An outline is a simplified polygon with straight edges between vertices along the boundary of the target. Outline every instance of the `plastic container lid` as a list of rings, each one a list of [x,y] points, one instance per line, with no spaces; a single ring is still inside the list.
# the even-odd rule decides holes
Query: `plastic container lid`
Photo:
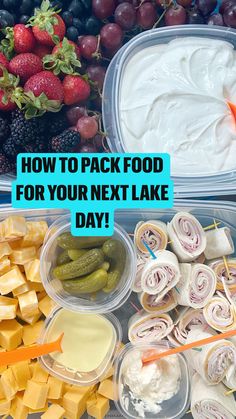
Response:
[[[136,53],[143,49],[153,45],[167,43],[178,37],[185,37],[190,36],[212,38],[227,41],[231,43],[236,47],[236,31],[230,28],[224,28],[215,26],[199,25],[183,25],[181,26],[165,27],[143,32],[132,39],[120,49],[111,62],[106,73],[103,91],[103,103],[102,110],[104,129],[107,134],[108,144],[112,152],[124,153],[126,151],[122,143],[122,138],[119,113],[120,88],[121,82],[125,69],[127,63]],[[236,169],[234,170],[217,173],[211,175],[193,176],[173,176],[176,197],[205,196],[223,195],[236,193]]]
[[[119,308],[128,298],[131,292],[136,273],[136,252],[133,244],[128,234],[117,224],[115,224],[113,237],[121,241],[126,251],[126,261],[124,271],[118,284],[114,290],[110,293],[98,292],[95,301],[93,301],[88,297],[84,296],[84,298],[71,295],[63,289],[61,281],[52,277],[52,269],[55,267],[58,254],[57,237],[66,232],[70,232],[71,225],[69,221],[71,216],[66,216],[60,217],[58,221],[54,222],[48,232],[40,258],[40,271],[43,284],[49,296],[60,306],[73,311],[91,313],[105,313],[113,311]]]

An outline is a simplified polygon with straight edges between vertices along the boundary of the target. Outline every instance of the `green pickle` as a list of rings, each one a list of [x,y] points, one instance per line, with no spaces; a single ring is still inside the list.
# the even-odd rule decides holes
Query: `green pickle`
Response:
[[[76,260],[56,267],[53,270],[53,275],[56,279],[63,280],[71,279],[81,277],[85,275],[89,274],[99,268],[104,261],[104,252],[100,249],[90,249],[83,255]]]
[[[102,249],[104,253],[105,257],[109,258],[111,262],[110,270],[108,273],[108,278],[107,283],[103,290],[105,293],[109,293],[113,291],[119,282],[125,267],[126,258],[126,254],[125,249],[122,243],[118,240],[114,239],[111,239],[106,241],[103,245]]]
[[[76,260],[80,257],[84,255],[89,250],[81,249],[71,249],[67,251],[69,256],[71,260],[75,261]]]
[[[65,250],[61,253],[60,253],[57,259],[57,265],[62,265],[71,261],[71,259],[69,255],[67,250]]]
[[[103,244],[107,239],[107,237],[76,237],[72,236],[70,232],[67,232],[63,233],[58,237],[57,242],[58,246],[64,249],[87,249],[102,246]]]
[[[68,280],[63,282],[63,289],[72,295],[78,296],[77,295],[92,293],[96,293],[98,291],[99,291],[105,287],[107,283],[108,277],[108,276],[107,272],[103,269],[99,269],[95,271],[84,277],[72,280]]]

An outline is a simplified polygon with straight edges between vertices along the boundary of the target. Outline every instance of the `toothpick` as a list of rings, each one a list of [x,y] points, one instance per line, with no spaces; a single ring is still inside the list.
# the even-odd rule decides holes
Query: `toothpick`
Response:
[[[179,312],[177,308],[175,306],[174,310],[178,315],[179,313]]]
[[[132,233],[128,233],[129,236],[134,236],[134,234]]]
[[[146,248],[149,252],[153,259],[156,259],[156,257],[153,251],[152,250],[145,241],[146,240],[142,240],[143,243]]]
[[[140,309],[139,309],[131,300],[130,303],[131,305],[138,313],[142,310]]]
[[[166,243],[169,244],[173,243],[173,240],[171,240]]]
[[[235,389],[230,390],[224,393],[225,396],[227,396],[235,392],[236,391],[236,387]]]
[[[219,228],[217,227],[218,225],[215,219],[213,219],[215,229]]]
[[[223,255],[223,259],[226,270],[228,277],[228,279],[231,279],[230,271],[229,268],[226,257],[224,256]]]
[[[188,414],[192,413],[191,412],[191,410],[189,410],[185,413]]]
[[[204,231],[211,230],[209,229],[217,228],[219,224],[220,226],[221,222],[216,222],[218,223],[214,222],[214,224],[212,224],[203,228]]]

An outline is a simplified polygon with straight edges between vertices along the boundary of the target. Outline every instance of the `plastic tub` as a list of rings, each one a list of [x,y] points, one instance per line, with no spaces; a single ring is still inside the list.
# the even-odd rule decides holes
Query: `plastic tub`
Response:
[[[70,222],[70,218],[67,216],[60,219],[52,225],[53,231],[51,235],[49,230],[41,255],[40,264],[40,270],[43,284],[48,294],[55,302],[61,306],[74,311],[81,312],[106,313],[115,310],[121,306],[129,297],[136,272],[136,253],[132,242],[127,233],[117,224],[115,224],[113,237],[119,239],[125,247],[126,253],[126,258],[125,269],[119,282],[115,289],[110,293],[98,292],[94,302],[89,296],[84,298],[71,295],[63,289],[61,281],[52,277],[52,270],[55,266],[58,253],[57,241],[57,237],[63,233],[69,231],[71,226]]]
[[[118,349],[119,347],[119,343],[122,338],[122,332],[120,324],[118,320],[114,315],[109,313],[105,315],[98,315],[104,318],[113,326],[113,338],[112,343],[103,361],[98,368],[92,371],[87,373],[79,371],[72,370],[65,367],[53,359],[53,358],[50,354],[40,357],[39,360],[42,366],[52,375],[62,380],[71,384],[83,386],[87,386],[98,383],[109,369],[112,365]],[[63,308],[56,308],[50,315],[45,322],[44,328],[39,339],[39,343],[44,343],[48,341],[47,336],[51,329],[56,318]],[[89,314],[86,316],[90,316]]]
[[[118,410],[124,417],[131,419],[137,419],[138,415],[137,411],[134,409],[132,399],[130,395],[129,387],[125,386],[123,380],[123,371],[124,363],[129,355],[139,352],[143,353],[148,350],[157,349],[164,351],[171,347],[168,341],[163,341],[155,344],[134,344],[136,345],[127,344],[118,356],[115,365],[114,383],[115,393],[115,403]],[[182,418],[188,409],[190,400],[190,384],[188,368],[185,358],[182,354],[177,354],[180,367],[181,375],[179,383],[179,390],[173,397],[159,404],[161,409],[159,413],[154,414],[149,412],[145,412],[145,419],[147,418],[151,419],[154,417],[158,419],[177,419]]]
[[[199,25],[182,25],[184,26],[165,27],[147,31],[140,34],[135,37],[121,48],[111,62],[106,74],[103,93],[103,106],[102,113],[103,117],[104,129],[108,137],[108,144],[112,152],[117,152],[124,153],[126,150],[122,138],[119,113],[120,89],[122,78],[127,64],[134,55],[141,50],[154,45],[166,43],[177,37],[186,37],[190,36],[211,38],[228,41],[236,47],[236,31],[230,28],[214,27]],[[235,193],[236,189],[236,168],[234,170],[217,173],[210,175],[197,175],[191,176],[187,175],[173,176],[176,197],[187,196],[185,197],[223,195]]]

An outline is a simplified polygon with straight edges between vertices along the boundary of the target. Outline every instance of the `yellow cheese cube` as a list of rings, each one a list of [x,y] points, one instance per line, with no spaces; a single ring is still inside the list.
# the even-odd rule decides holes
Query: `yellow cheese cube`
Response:
[[[49,388],[48,384],[44,383],[36,382],[35,381],[31,379],[32,380],[28,380],[25,392],[23,398],[23,404],[31,409],[37,409],[37,410],[45,407],[46,402]]]
[[[7,256],[11,254],[12,253],[12,249],[8,243],[7,242],[3,242],[1,243],[0,244],[0,259],[1,259],[5,256]]]
[[[33,372],[32,379],[36,382],[46,383],[48,380],[49,373],[41,367],[41,365],[37,362],[34,368]]]
[[[11,216],[7,218],[2,222],[4,231],[4,236],[6,241],[22,237],[27,233],[27,229],[26,222],[25,218],[20,216]]]
[[[103,419],[108,412],[110,408],[109,401],[108,399],[100,395],[97,395],[97,398],[96,403],[88,403],[87,406],[87,413],[93,417],[97,419]]]
[[[70,391],[66,392],[63,397],[62,407],[65,409],[66,413],[66,417],[69,416],[72,418],[72,414],[74,418],[75,419],[79,418],[85,413],[86,409],[86,403],[89,397],[89,394],[76,392],[70,390]]]
[[[42,283],[32,282],[28,282],[29,286],[29,290],[35,290],[37,292],[43,292],[44,290],[43,284]]]
[[[13,251],[9,257],[12,263],[23,265],[24,265],[31,260],[35,258],[36,258],[36,248],[35,246],[31,246],[31,247],[24,248],[17,250],[13,250]]]
[[[99,386],[98,391],[99,394],[111,400],[114,400],[114,388],[112,379],[107,379],[103,381],[102,381]]]
[[[41,283],[40,268],[40,260],[38,259],[34,259],[24,264],[24,267],[27,280],[33,282],[37,282]]]
[[[24,406],[23,401],[23,397],[21,394],[17,394],[13,402],[12,403],[11,411],[10,413],[13,419],[27,419],[28,417],[29,410],[28,407]]]
[[[48,224],[44,221],[29,221],[25,223],[27,227],[27,232],[24,236],[22,240],[22,247],[37,246],[37,247],[43,244],[44,238],[48,229]]]
[[[33,409],[29,408],[29,414],[35,414],[43,412],[46,412],[48,409],[48,402],[47,401],[45,405],[44,406],[44,407],[37,409]]]
[[[21,310],[17,310],[17,317],[22,320],[31,325],[33,325],[38,321],[42,314],[38,309],[33,315],[29,316],[23,316],[21,312],[19,311]]]
[[[23,331],[23,341],[26,346],[34,344],[38,339],[42,329],[44,325],[44,323],[42,320],[32,325],[30,325],[24,326]]]
[[[16,311],[18,303],[18,300],[16,299],[11,298],[2,296],[0,296],[0,320],[4,320],[13,319],[16,317]]]
[[[26,361],[22,361],[24,362],[15,363],[17,364],[12,365],[12,371],[18,386],[18,390],[20,391],[25,390],[27,383],[27,382],[31,377],[31,375],[28,362]]]
[[[55,304],[53,300],[49,299],[51,298],[47,295],[39,302],[39,310],[43,313],[45,317],[48,317],[51,311],[56,307],[56,302]]]
[[[16,250],[21,248],[22,239],[14,239],[14,241],[10,241],[10,245],[12,250]]]
[[[32,290],[18,296],[19,305],[22,316],[26,317],[34,315],[37,311],[38,313],[38,301],[36,292],[33,290]]]
[[[45,290],[43,291],[42,291],[37,294],[38,299],[39,303],[44,297],[45,299],[46,294],[47,295]]]
[[[62,419],[65,413],[65,409],[64,409],[60,406],[57,404],[52,404],[48,409],[41,417],[41,419]]]
[[[11,405],[11,401],[9,400],[2,399],[4,400],[0,400],[0,415],[8,415],[10,411]]]
[[[4,273],[9,272],[9,271],[12,267],[10,259],[9,260],[8,256],[3,256],[0,261],[0,275],[3,275]]]
[[[29,366],[31,377],[32,378],[34,371],[35,368],[37,364],[37,360],[36,362],[31,362],[29,365]]]
[[[11,292],[17,288],[25,283],[25,278],[18,267],[19,266],[16,266],[6,273],[0,276],[0,293],[3,295],[7,294]]]
[[[19,295],[23,294],[30,290],[30,286],[29,286],[30,284],[26,282],[24,284],[18,287],[14,290],[12,292],[14,297],[18,296]]]
[[[63,381],[60,380],[54,377],[49,376],[48,381],[49,387],[48,398],[54,400],[52,399],[57,400],[61,398],[63,394],[63,389],[64,385]]]
[[[2,374],[0,379],[5,396],[6,400],[10,400],[14,397],[18,390],[18,386],[14,376],[13,372],[11,368],[7,368]]]
[[[18,323],[15,319],[11,320],[1,321],[0,334],[0,345],[7,350],[12,350],[16,348],[21,344],[23,331],[23,326]]]

